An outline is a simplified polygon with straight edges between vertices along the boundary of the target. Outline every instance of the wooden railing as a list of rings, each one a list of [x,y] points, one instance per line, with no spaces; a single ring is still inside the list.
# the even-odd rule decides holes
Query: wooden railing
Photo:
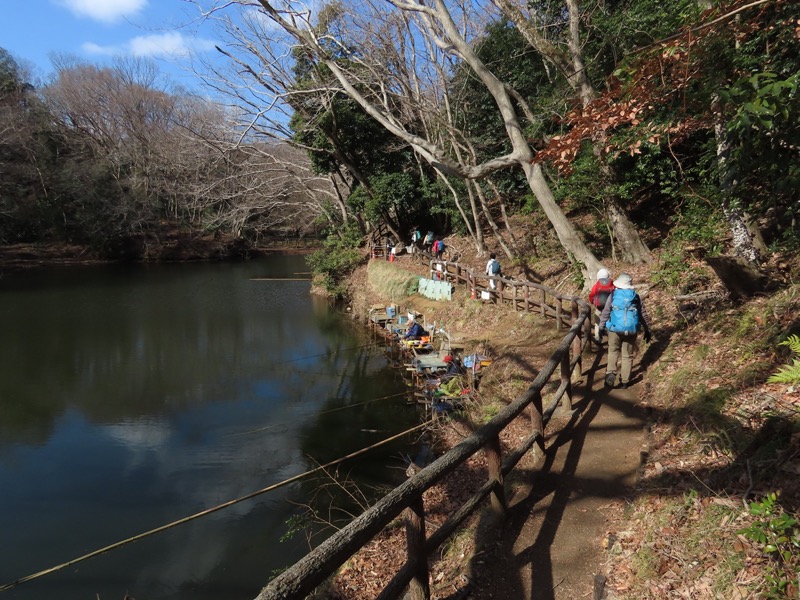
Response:
[[[489,276],[472,268],[463,266],[458,263],[429,258],[431,278],[444,278],[456,284],[465,284],[473,299],[480,299],[482,292],[486,292],[492,301],[500,303],[511,303],[514,311],[539,312],[543,318],[554,318],[557,330],[572,323],[577,316],[577,306],[574,302],[575,298],[562,296],[548,287],[543,285],[522,280],[514,280],[500,276]],[[575,304],[568,312],[563,305],[565,301]],[[548,296],[554,299],[552,306],[547,302]],[[495,290],[490,287],[491,279],[495,282]]]
[[[407,560],[377,598],[383,600],[399,598],[407,588],[413,599],[421,600],[430,598],[428,559],[488,497],[494,512],[502,518],[506,510],[503,480],[526,453],[532,450],[538,458],[544,455],[544,429],[558,407],[571,412],[573,394],[572,381],[574,373],[582,374],[582,353],[589,339],[590,325],[590,306],[575,296],[563,296],[543,285],[496,278],[501,285],[495,291],[500,302],[513,302],[515,310],[530,310],[555,319],[557,328],[569,325],[568,331],[529,388],[486,424],[462,442],[389,493],[367,510],[269,583],[255,600],[301,600],[331,576],[352,556],[404,512],[407,535]],[[430,535],[426,536],[424,492],[454,472],[457,467],[481,450],[486,454],[488,467],[487,480],[464,504]],[[530,412],[531,430],[526,439],[503,457],[499,433],[526,410]],[[475,290],[479,279],[472,269],[451,262],[442,267],[446,276]],[[545,404],[544,386],[553,379],[558,381],[558,386]],[[444,261],[430,261],[433,273],[436,265]]]

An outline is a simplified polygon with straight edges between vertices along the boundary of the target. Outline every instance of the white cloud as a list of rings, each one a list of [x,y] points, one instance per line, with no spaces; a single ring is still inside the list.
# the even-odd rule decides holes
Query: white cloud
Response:
[[[82,17],[87,17],[101,22],[112,23],[116,22],[124,18],[132,16],[139,12],[148,4],[148,0],[60,0],[60,3],[76,15]]]
[[[87,52],[91,54],[114,55],[130,55],[140,57],[185,57],[196,51],[205,51],[214,48],[214,42],[209,39],[188,37],[178,32],[167,32],[169,33],[154,34],[136,37],[123,44],[103,46],[90,42],[84,43],[82,47]]]
[[[187,37],[177,31],[168,33],[147,35],[134,38],[127,43],[130,53],[136,56],[185,56],[195,51],[213,49],[214,42],[201,38],[195,38]]]

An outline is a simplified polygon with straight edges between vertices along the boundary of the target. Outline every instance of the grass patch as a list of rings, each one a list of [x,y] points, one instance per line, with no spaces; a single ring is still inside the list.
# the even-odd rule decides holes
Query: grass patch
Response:
[[[501,409],[500,405],[495,402],[483,403],[478,407],[479,413],[476,417],[476,421],[480,424],[484,424],[488,422],[498,414]]]
[[[419,281],[419,276],[397,267],[395,263],[391,263],[384,261],[374,260],[369,262],[367,271],[368,281],[371,286],[380,296],[388,299],[392,302],[398,302],[417,292]]]

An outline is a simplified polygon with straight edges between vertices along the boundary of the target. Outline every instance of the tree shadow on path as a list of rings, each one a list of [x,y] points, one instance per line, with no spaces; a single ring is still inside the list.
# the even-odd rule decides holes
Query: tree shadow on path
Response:
[[[644,423],[642,411],[635,406],[633,392],[599,390],[577,402],[571,415],[547,443],[543,463],[539,469],[515,471],[510,477],[522,488],[522,495],[510,502],[505,523],[500,528],[492,514],[482,514],[476,538],[476,551],[471,567],[474,578],[471,599],[504,598],[546,600],[586,597],[586,590],[590,590],[594,573],[585,571],[594,567],[601,551],[597,535],[602,532],[605,519],[601,509],[611,501],[631,496],[640,465]],[[598,354],[587,373],[587,389],[592,389],[596,373],[600,372],[602,355]],[[626,460],[619,460],[621,452],[626,455]],[[588,557],[594,549],[598,557]],[[586,442],[591,433],[592,445]]]

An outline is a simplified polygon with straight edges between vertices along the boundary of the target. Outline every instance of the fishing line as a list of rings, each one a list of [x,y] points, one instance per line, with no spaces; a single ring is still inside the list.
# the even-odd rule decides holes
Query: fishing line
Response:
[[[408,395],[408,390],[401,392],[360,402],[354,403],[309,414],[299,415],[301,417],[306,417],[322,415],[349,409],[361,406],[375,402],[385,400],[406,396]],[[279,422],[263,427],[235,433],[230,435],[246,435],[269,430],[279,426],[286,425],[286,422]]]
[[[341,353],[379,345],[377,342],[370,342],[370,343],[348,348],[338,349],[332,350],[324,353],[289,359],[272,363],[274,365],[279,365],[315,358],[331,356]]]
[[[210,514],[244,501],[274,490],[299,480],[307,476],[327,469],[332,466],[386,444],[408,434],[428,426],[429,422],[425,422],[388,438],[310,470],[235,499],[161,526],[104,547],[66,562],[20,578],[10,583],[0,586],[0,592],[6,591],[19,585],[95,557],[123,546]]]

